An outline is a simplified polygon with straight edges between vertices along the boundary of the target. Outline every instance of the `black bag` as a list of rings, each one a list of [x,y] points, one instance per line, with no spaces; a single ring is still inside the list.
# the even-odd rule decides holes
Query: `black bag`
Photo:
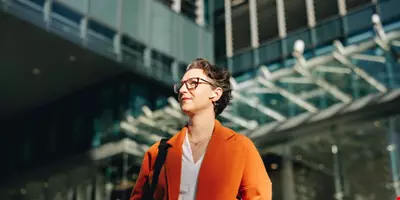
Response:
[[[159,174],[167,156],[168,148],[171,146],[167,143],[168,139],[162,139],[159,145],[158,150],[158,154],[155,161],[153,175],[152,183],[150,186],[149,181],[148,179],[147,182],[144,186],[142,200],[154,200],[154,194],[156,186],[157,186]]]

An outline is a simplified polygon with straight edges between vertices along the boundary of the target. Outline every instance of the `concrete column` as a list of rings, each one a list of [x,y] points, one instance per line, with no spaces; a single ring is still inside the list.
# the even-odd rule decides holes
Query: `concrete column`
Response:
[[[342,183],[343,183],[341,172],[341,168],[340,159],[338,152],[339,150],[337,145],[332,145],[331,148],[332,153],[333,157],[333,169],[334,177],[335,193],[334,198],[337,200],[343,200],[344,198],[344,187]]]
[[[251,43],[253,50],[253,62],[255,66],[258,66],[260,64],[259,51],[258,46],[259,48],[259,35],[258,24],[257,5],[257,0],[250,0],[249,3],[249,10],[251,38]]]
[[[228,57],[232,57],[233,55],[233,40],[232,25],[231,6],[231,0],[224,0],[225,2],[224,6],[225,10],[225,27],[226,45],[226,56]]]
[[[196,20],[195,18],[196,23],[200,26],[204,26],[205,24],[205,14],[204,12],[205,8],[204,4],[204,0],[197,0],[195,1],[196,9],[195,11],[196,15]]]
[[[282,176],[283,200],[295,200],[296,198],[295,191],[294,178],[293,163],[291,157],[292,152],[291,151],[291,147],[289,146],[284,146],[283,149],[283,165]]]
[[[390,159],[390,167],[392,174],[392,185],[396,196],[400,196],[400,166],[400,136],[396,129],[396,120],[398,120],[394,117],[389,118],[388,137],[389,145],[388,143],[387,149],[389,153]]]
[[[308,23],[308,27],[311,28],[315,27],[316,24],[315,13],[314,0],[306,0],[307,19]]]
[[[52,5],[53,1],[51,0],[45,0],[45,2],[43,8],[43,19],[46,24],[46,27],[49,28],[51,21],[51,15]]]
[[[339,13],[341,16],[345,16],[347,13],[347,11],[346,0],[337,0]]]
[[[117,4],[116,21],[116,33],[114,37],[113,46],[114,44],[114,53],[115,53],[117,57],[117,61],[122,61],[122,44],[121,46],[122,38],[122,24],[123,0],[117,0]]]
[[[286,25],[285,13],[284,0],[276,0],[277,8],[278,27],[279,35],[280,38],[285,38],[287,34]]]
[[[228,69],[231,73],[233,70],[232,58],[233,54],[233,41],[232,24],[231,5],[231,0],[224,0],[225,16],[225,29],[226,47],[226,53],[228,68]]]
[[[144,64],[146,68],[150,68],[151,66],[151,59],[152,61],[151,52],[151,48],[147,47],[144,50],[144,56],[143,54]]]
[[[112,192],[114,188],[114,184],[110,182],[108,182],[107,184],[106,182],[105,189],[105,198],[106,200],[111,199]]]
[[[250,24],[251,40],[251,44],[253,48],[258,48],[259,46],[259,36],[258,25],[257,6],[257,0],[249,0],[249,6]]]
[[[87,35],[88,23],[89,7],[90,5],[89,0],[83,0],[84,4],[84,17],[81,19],[80,24],[80,36],[82,40],[82,44],[84,47],[87,43]]]
[[[180,77],[179,68],[179,64],[175,59],[172,64],[172,68],[171,66],[173,79],[175,82],[179,81]]]
[[[122,52],[121,43],[122,37],[121,39],[121,34],[118,33],[114,35],[113,42],[114,53],[116,54],[118,62],[119,61],[121,61],[121,56]]]
[[[104,176],[98,175],[96,175],[95,184],[95,199],[98,200],[106,200],[105,197],[105,183]]]
[[[78,184],[80,185],[76,186],[76,200],[85,200],[85,184]]]
[[[171,5],[171,9],[176,12],[179,13],[181,12],[181,0],[173,0]]]

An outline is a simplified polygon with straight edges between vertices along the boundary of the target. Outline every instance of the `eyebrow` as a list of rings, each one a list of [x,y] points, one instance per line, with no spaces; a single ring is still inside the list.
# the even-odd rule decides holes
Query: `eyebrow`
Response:
[[[211,80],[207,80],[207,78],[203,77],[198,77],[194,76],[196,77],[190,77],[185,80],[181,80],[181,82],[191,79],[195,78],[199,78],[203,80],[205,80],[211,82]]]

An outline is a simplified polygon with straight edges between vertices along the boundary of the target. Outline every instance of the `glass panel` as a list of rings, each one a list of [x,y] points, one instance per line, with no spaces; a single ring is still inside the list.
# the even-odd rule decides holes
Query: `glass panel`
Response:
[[[371,16],[374,14],[373,7],[369,6],[369,7],[363,9],[355,12],[350,13],[346,16],[348,28],[348,34],[352,34],[367,30],[367,29],[371,29],[372,25],[372,23]]]
[[[86,0],[57,0],[53,3],[56,3],[63,4],[71,8],[76,11],[77,11],[83,14],[83,13],[87,12],[85,10],[85,4],[84,4]]]
[[[395,187],[394,182],[399,164],[399,160],[397,156],[389,145],[388,147],[390,135],[389,118],[384,120],[372,122],[367,122],[356,127],[342,129],[337,131],[331,130],[317,135],[304,137],[292,142],[292,156],[294,163],[294,168],[296,192],[298,198],[317,199],[334,199],[335,195],[340,195],[345,199],[395,199]],[[397,134],[397,140],[398,135],[393,128],[391,132]],[[399,144],[395,142],[390,144]]]
[[[79,24],[81,19],[83,15],[78,12],[82,12],[79,10],[75,10],[75,8],[70,9],[69,7],[64,5],[61,3],[54,2],[52,5],[52,10],[53,12],[66,18],[69,20],[71,20],[77,24]]]
[[[89,8],[89,15],[95,20],[109,27],[115,28],[116,27],[117,13],[117,7],[118,1],[100,0],[89,0],[90,7]]]
[[[170,50],[177,50],[173,45],[177,43],[175,40],[179,38],[174,38],[174,20],[178,16],[174,16],[175,13],[171,12],[169,8],[162,4],[158,3],[152,3],[152,7],[151,27],[149,34],[151,34],[151,44],[158,50],[164,53],[169,54],[171,53]],[[197,38],[197,35],[192,37]]]
[[[340,38],[342,35],[341,21],[340,18],[336,18],[334,19],[321,24],[319,24],[315,27],[317,39],[317,44],[320,45],[330,43],[332,43],[332,40]]]
[[[29,0],[37,4],[38,5],[39,5],[43,6],[45,2],[45,0]]]
[[[263,44],[270,41],[278,36],[278,27],[277,10],[276,1],[256,1],[257,3],[258,24],[259,34],[259,40],[261,44]]]
[[[124,0],[122,8],[122,31],[135,39],[139,41],[145,42],[147,43],[150,39],[151,34],[149,34],[151,26],[150,25],[151,15],[150,13],[152,9],[150,8],[151,4],[151,1],[136,0],[134,1],[128,1]]]
[[[283,0],[284,4],[285,13],[289,13],[285,15],[286,20],[286,24],[287,30],[289,32],[297,30],[307,27],[307,16],[306,1],[288,0]]]
[[[369,4],[371,4],[371,0],[347,0],[346,2],[346,6],[349,11],[362,7],[364,7]]]
[[[238,73],[247,71],[255,67],[254,65],[253,58],[253,51],[247,51],[239,54],[236,54],[233,58],[233,74],[237,74]]]
[[[381,2],[379,3],[381,11],[380,14],[382,18],[382,21],[385,23],[392,21],[399,18],[400,17],[400,13],[398,9],[400,6],[400,1],[396,0],[388,0],[390,1]]]
[[[264,63],[265,64],[278,60],[281,56],[281,40],[275,40],[268,43],[264,44],[259,47],[260,63]]]
[[[208,31],[199,31],[202,35],[201,42],[200,40],[199,47],[201,47],[199,50],[199,54],[203,56],[202,57],[207,59],[208,60],[213,63],[214,61],[214,46],[213,41],[214,41],[213,37],[213,33]]]
[[[148,1],[140,0],[138,1],[123,1],[122,26],[123,32],[136,40],[140,41],[146,45],[151,47],[164,54],[184,62],[189,62],[198,57],[204,57],[211,61],[213,60],[213,37],[212,33],[198,26],[192,21],[174,12],[167,6],[157,1]]]
[[[338,8],[338,4],[337,1],[322,1],[316,0],[318,1],[314,1],[315,14],[316,22],[319,23],[327,19],[337,16],[339,12]]]
[[[340,153],[343,172],[343,177],[346,181],[346,190],[344,190],[346,196],[350,197],[350,199],[357,198],[357,196],[364,198],[374,196],[380,199],[394,199],[394,194],[393,187],[390,187],[392,181],[390,165],[390,157],[387,148],[388,143],[387,138],[387,124],[386,120],[381,122],[377,121],[373,123],[367,123],[363,125],[355,130],[339,134],[338,137],[340,142],[338,148]]]
[[[331,146],[334,144],[329,135],[324,136],[304,139],[295,142],[297,143],[292,146],[292,157],[294,161],[294,175],[296,191],[296,195],[301,198],[316,200],[323,199],[334,199],[335,189],[334,185],[335,181],[333,169],[333,155],[331,151]]]
[[[251,41],[250,24],[249,5],[248,1],[243,1],[243,3],[236,5],[232,6],[232,39],[234,42],[233,46],[233,50],[235,53],[251,47]]]
[[[199,45],[198,47],[199,30],[197,30],[198,27],[190,21],[186,19],[181,17],[177,22],[177,23],[182,25],[177,33],[177,35],[179,35],[181,40],[182,40],[179,46],[180,48],[180,58],[184,61],[189,63],[195,58],[198,56],[198,51]]]

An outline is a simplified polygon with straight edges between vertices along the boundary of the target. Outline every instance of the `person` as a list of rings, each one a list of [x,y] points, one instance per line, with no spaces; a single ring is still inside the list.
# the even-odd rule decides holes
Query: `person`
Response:
[[[164,164],[160,172],[153,199],[186,200],[229,200],[239,198],[245,200],[272,200],[272,184],[260,155],[253,142],[245,136],[223,126],[216,118],[226,107],[232,98],[231,94],[230,75],[228,71],[213,65],[205,59],[198,58],[189,64],[180,83],[174,85],[175,92],[179,94],[179,102],[182,110],[189,118],[188,124],[167,142],[170,147]],[[145,184],[149,184],[147,180],[152,180],[155,159],[158,152],[159,141],[145,153],[141,169],[129,200],[138,200],[142,198]]]

